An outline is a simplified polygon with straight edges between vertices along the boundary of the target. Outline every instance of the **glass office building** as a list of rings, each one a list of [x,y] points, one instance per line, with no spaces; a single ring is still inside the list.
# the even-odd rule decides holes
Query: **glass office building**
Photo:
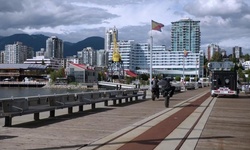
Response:
[[[200,49],[200,24],[199,26],[200,21],[193,21],[192,19],[186,18],[188,19],[181,19],[180,21],[172,22],[171,33],[171,50],[174,51],[182,51],[186,50],[193,53],[199,53]]]

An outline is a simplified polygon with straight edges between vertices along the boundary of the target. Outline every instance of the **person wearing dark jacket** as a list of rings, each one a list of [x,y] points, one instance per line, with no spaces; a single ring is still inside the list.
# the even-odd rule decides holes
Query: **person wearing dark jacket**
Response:
[[[159,97],[159,87],[158,83],[159,81],[157,77],[156,77],[151,81],[152,87],[152,92],[155,92],[157,96],[158,99]]]
[[[164,78],[158,82],[158,85],[162,86],[161,94],[162,93],[163,95],[166,90],[168,92],[171,91],[170,96],[171,98],[173,95],[175,90],[175,86],[172,86],[171,83],[172,79],[170,78]],[[163,96],[165,96],[164,94]]]

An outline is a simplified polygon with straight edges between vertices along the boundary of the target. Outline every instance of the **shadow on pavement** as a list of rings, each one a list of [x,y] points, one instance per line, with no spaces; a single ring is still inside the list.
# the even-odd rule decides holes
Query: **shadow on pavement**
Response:
[[[4,135],[0,135],[0,140],[11,139],[12,138],[16,138],[18,136],[14,136]]]
[[[21,128],[37,128],[39,127],[64,121],[81,117],[94,114],[103,112],[108,111],[114,109],[112,108],[94,108],[96,109],[85,110],[81,112],[75,112],[71,114],[67,114],[53,117],[49,118],[46,118],[35,121],[34,120],[32,121],[19,124],[12,125],[10,128],[12,127]]]

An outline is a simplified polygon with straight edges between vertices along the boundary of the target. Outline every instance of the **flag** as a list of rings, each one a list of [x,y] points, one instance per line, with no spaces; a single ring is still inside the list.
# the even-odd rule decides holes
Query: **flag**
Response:
[[[156,22],[152,20],[151,23],[152,21],[152,30],[156,30],[161,32],[161,28],[165,26],[161,23]]]
[[[188,54],[188,52],[185,48],[184,50],[184,56],[185,58]]]

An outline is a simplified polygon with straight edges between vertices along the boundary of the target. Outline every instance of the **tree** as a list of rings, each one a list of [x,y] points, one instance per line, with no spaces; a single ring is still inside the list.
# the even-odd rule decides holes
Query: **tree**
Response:
[[[56,71],[52,71],[54,72],[50,72],[50,77],[53,83],[56,79],[58,77],[56,75]]]
[[[58,71],[54,70],[55,71],[50,72],[50,77],[53,83],[56,79],[56,78],[60,78],[65,77],[65,72],[64,68],[60,68]]]
[[[190,81],[190,78],[191,77],[187,76],[183,79],[186,81]]]
[[[220,52],[215,52],[212,57],[211,61],[215,61],[220,62],[222,61],[222,56]]]
[[[232,56],[234,55],[230,55],[229,60],[233,62],[234,63],[238,62],[236,61],[238,60],[234,57]]]
[[[249,61],[250,59],[250,55],[248,54],[247,53],[244,57],[245,61]]]
[[[51,68],[46,68],[47,75],[48,74],[49,74],[55,70]]]
[[[176,76],[175,79],[176,81],[180,81],[181,79],[181,77],[180,76]]]
[[[238,70],[239,79],[240,77],[244,82],[245,80],[245,75],[240,67]]]
[[[106,80],[107,77],[106,76],[105,72],[101,71],[99,72],[98,73],[98,81]]]
[[[57,74],[57,78],[58,76],[60,78],[65,77],[65,72],[64,68],[60,68],[57,72],[56,76]]]
[[[148,80],[149,76],[150,75],[145,74],[141,74],[140,76],[139,74],[139,79],[146,80],[144,81]]]
[[[131,84],[132,82],[135,78],[133,77],[125,77],[125,83],[127,84]]]

